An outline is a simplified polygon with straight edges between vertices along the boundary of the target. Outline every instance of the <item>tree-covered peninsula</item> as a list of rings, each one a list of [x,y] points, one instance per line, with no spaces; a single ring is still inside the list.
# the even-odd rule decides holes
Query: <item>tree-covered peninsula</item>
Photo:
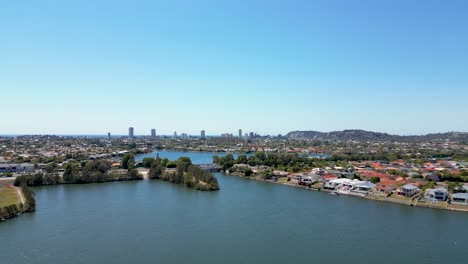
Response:
[[[56,185],[59,184],[75,184],[98,183],[118,181],[124,181],[141,180],[143,178],[134,167],[134,156],[131,154],[123,157],[122,164],[123,169],[111,169],[111,162],[105,159],[88,161],[80,163],[75,161],[71,161],[64,165],[64,170],[62,178],[58,173],[53,172],[47,173],[49,172],[22,175],[15,178],[14,186],[20,186],[23,182],[30,186]]]
[[[181,157],[174,161],[170,161],[166,158],[162,159],[158,157],[156,159],[152,158],[145,158],[143,161],[143,165],[150,168],[149,175],[149,179],[159,179],[177,184],[183,184],[188,187],[203,191],[216,191],[220,189],[217,179],[212,173],[203,170],[198,166],[193,164],[189,157]]]

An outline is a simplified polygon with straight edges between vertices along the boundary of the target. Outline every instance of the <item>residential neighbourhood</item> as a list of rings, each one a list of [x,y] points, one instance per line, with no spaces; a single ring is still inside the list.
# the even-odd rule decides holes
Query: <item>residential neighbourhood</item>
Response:
[[[294,173],[278,170],[274,170],[272,175],[267,177],[262,176],[262,170],[268,170],[268,167],[252,166],[245,164],[235,164],[232,169],[232,174],[244,176],[238,172],[240,168],[253,171],[257,179],[272,182],[306,187],[310,189],[326,191],[336,195],[349,195],[391,202],[404,203],[410,205],[446,209],[451,209],[455,205],[462,205],[467,207],[457,207],[456,210],[468,210],[468,184],[461,181],[455,182],[443,181],[444,175],[466,175],[466,163],[445,159],[433,159],[422,164],[400,159],[391,162],[375,161],[349,162],[340,166],[320,168],[315,168],[305,171]]]

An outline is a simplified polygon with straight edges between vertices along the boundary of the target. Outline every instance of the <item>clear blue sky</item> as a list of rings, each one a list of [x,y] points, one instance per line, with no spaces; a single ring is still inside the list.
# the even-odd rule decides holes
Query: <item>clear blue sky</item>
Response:
[[[406,0],[240,1],[117,1],[2,1],[0,11],[0,91],[2,115],[0,134],[106,134],[126,134],[128,126],[135,126],[135,134],[149,134],[150,128],[156,128],[159,134],[185,133],[196,134],[203,128],[208,134],[235,133],[240,128],[261,133],[284,134],[292,130],[311,130],[328,131],[355,128],[399,134],[414,134],[449,131],[468,131],[468,1],[434,0],[410,1]]]

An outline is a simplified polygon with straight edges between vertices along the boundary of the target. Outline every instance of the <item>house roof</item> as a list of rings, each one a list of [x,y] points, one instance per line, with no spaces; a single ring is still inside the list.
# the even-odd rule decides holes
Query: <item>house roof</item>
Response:
[[[351,180],[346,178],[339,178],[335,179],[333,179],[329,182],[333,183],[340,184],[351,182]]]
[[[328,180],[338,178],[336,175],[328,174],[323,176],[322,177],[322,178]]]
[[[403,186],[402,185],[401,189],[405,189],[409,190],[418,189],[415,185],[409,184],[407,184]]]
[[[363,187],[370,188],[374,188],[376,185],[370,182],[366,182],[368,181],[364,182],[360,182],[354,185],[356,187]]]
[[[361,173],[361,176],[368,178],[377,177],[382,179],[383,178],[395,179],[398,176],[382,173],[380,173],[372,171],[368,171]]]
[[[452,198],[463,199],[468,199],[468,193],[454,193],[456,194],[452,194]]]

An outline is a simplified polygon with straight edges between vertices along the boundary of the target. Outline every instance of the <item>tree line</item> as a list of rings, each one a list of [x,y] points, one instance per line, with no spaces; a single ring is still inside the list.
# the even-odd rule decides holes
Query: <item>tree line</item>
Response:
[[[221,166],[223,171],[229,170],[231,168],[236,164],[247,164],[251,166],[265,166],[272,167],[277,169],[295,173],[300,171],[304,169],[320,165],[323,161],[315,159],[311,159],[308,155],[304,155],[293,153],[277,153],[256,152],[252,156],[248,157],[244,154],[238,155],[236,160],[231,153],[227,155],[222,157],[217,156],[213,156],[213,163],[217,164]]]
[[[122,172],[118,172],[111,170],[111,163],[107,160],[93,160],[87,162],[83,165],[77,162],[68,162],[64,167],[63,177],[60,177],[58,173],[53,172],[49,173],[37,173],[32,175],[30,174],[19,176],[15,179],[14,185],[19,187],[23,181],[29,186],[57,185],[58,184],[75,184],[98,183],[117,181],[142,180],[142,177],[135,168],[132,167]]]

